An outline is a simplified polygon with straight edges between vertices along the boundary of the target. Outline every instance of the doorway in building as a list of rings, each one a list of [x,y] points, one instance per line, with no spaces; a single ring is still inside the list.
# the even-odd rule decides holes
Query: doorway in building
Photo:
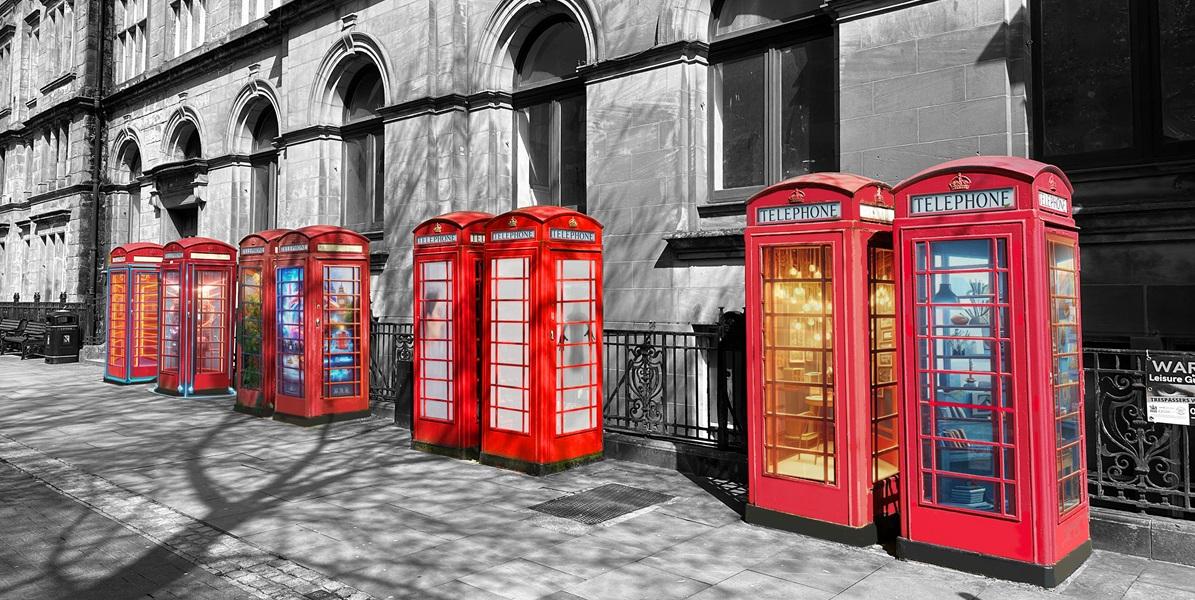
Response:
[[[173,208],[167,210],[169,217],[169,222],[173,230],[173,239],[178,239],[196,236],[198,232],[198,222],[199,210],[198,206],[193,205]]]

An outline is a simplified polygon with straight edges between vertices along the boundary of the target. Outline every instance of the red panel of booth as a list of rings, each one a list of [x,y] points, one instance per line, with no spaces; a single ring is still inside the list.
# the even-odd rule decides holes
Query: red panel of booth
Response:
[[[602,287],[601,224],[586,215],[560,207],[537,206],[515,210],[492,219],[485,226],[484,342],[483,363],[484,412],[482,416],[481,462],[539,474],[561,469],[602,456]]]
[[[111,251],[108,272],[108,355],[104,377],[105,381],[124,384],[153,381],[158,376],[159,310],[160,272],[163,250],[157,243],[139,242],[118,246]]]
[[[276,241],[274,261],[276,297],[276,374],[275,419],[305,425],[369,416],[369,242],[364,236],[344,228],[319,225],[302,228],[284,235]]]
[[[211,238],[191,237],[169,243],[163,248],[159,372],[157,392],[182,396],[205,395],[223,395],[231,393],[231,349],[233,298],[233,282],[236,264],[236,249],[228,244]]]
[[[895,373],[896,343],[895,301],[891,224],[893,217],[891,189],[881,182],[849,174],[815,172],[772,185],[749,200],[746,239],[746,294],[748,381],[761,383],[748,386],[749,502],[745,516],[747,521],[866,546],[877,542],[876,518],[894,515],[898,437]]]
[[[895,189],[897,246],[900,257],[903,406],[905,439],[902,550],[908,557],[1049,586],[1056,585],[1083,562],[1090,550],[1084,450],[1079,303],[1079,248],[1071,208],[1071,185],[1060,169],[1032,160],[1010,157],[977,157],[944,163],[904,181]]]
[[[481,305],[481,290],[485,225],[494,215],[480,212],[453,212],[425,221],[414,230],[414,393],[412,446],[419,449],[464,458],[477,457],[480,445],[480,423]]]
[[[291,229],[273,229],[248,235],[240,241],[239,268],[237,354],[237,397],[234,410],[259,416],[268,416],[274,411],[275,342],[275,287],[273,263],[275,243]]]

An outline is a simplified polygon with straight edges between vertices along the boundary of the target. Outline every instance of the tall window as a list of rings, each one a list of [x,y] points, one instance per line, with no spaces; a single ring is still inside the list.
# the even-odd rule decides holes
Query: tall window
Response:
[[[1067,166],[1087,166],[1195,155],[1195,0],[1094,0],[1078,3],[1055,0],[1037,0],[1033,5],[1037,85],[1038,107],[1034,116],[1036,154],[1044,160]]]
[[[576,76],[577,67],[586,61],[586,46],[579,25],[562,16],[547,19],[529,34],[516,58],[515,93],[517,145],[515,177],[516,205],[523,206],[544,204],[565,206],[584,212],[586,208],[585,169],[585,100],[583,83]]]
[[[40,45],[41,37],[41,27],[40,13],[35,13],[27,18],[26,45],[28,57],[26,61],[30,72],[26,80],[29,88],[36,89],[42,86],[44,71]],[[31,89],[30,96],[34,95]]]
[[[69,176],[70,158],[70,121],[59,124],[55,129],[54,134],[54,141],[55,145],[54,152],[53,179],[55,188],[66,185]]]
[[[116,7],[115,20],[118,32],[117,36],[115,68],[117,81],[122,81],[141,73],[145,68],[146,46],[146,8],[147,0],[118,0]]]
[[[70,71],[73,66],[74,38],[74,25],[73,6],[71,1],[65,0],[47,7],[45,16],[46,24],[46,33],[52,42],[45,57],[47,73],[51,77],[56,77]]]
[[[712,110],[711,176],[715,201],[742,200],[769,183],[811,172],[836,170],[838,161],[836,110],[836,45],[828,19],[817,12],[820,1],[765,2],[761,0],[727,0],[718,6],[712,28]]]
[[[199,133],[194,123],[189,120],[185,120],[179,124],[175,133],[174,142],[171,150],[172,154],[169,158],[176,161],[202,158],[202,144]]]
[[[203,44],[205,40],[206,22],[206,0],[176,0],[172,5],[174,24],[174,55],[179,56]]]
[[[12,50],[11,35],[5,38],[0,44],[0,110],[10,107],[13,101],[12,94],[12,77],[14,69],[12,62]]]
[[[128,215],[129,224],[128,229],[128,238],[131,242],[140,240],[141,195],[139,180],[142,174],[142,167],[139,149],[136,144],[130,142],[124,146],[119,158],[120,172],[120,183],[126,185],[129,206]]]
[[[384,219],[384,127],[378,111],[384,104],[384,90],[380,72],[375,65],[369,63],[360,67],[351,77],[344,93],[344,125],[343,130],[344,148],[343,165],[345,198],[342,219],[345,227],[363,231],[380,230]]]
[[[261,102],[263,106],[251,126],[252,142],[250,162],[252,166],[251,196],[250,200],[252,208],[251,231],[260,231],[273,227],[276,221],[278,154],[273,142],[279,133],[278,122],[275,112],[269,103]]]
[[[241,0],[242,14],[242,18],[241,23],[244,24],[254,20],[262,18],[271,10],[280,4],[280,0]]]

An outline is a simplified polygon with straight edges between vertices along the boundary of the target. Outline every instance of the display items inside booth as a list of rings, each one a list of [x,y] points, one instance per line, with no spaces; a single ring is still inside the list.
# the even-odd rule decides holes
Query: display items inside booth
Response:
[[[108,311],[108,351],[104,379],[110,382],[123,384],[152,381],[157,377],[159,354],[159,333],[160,271],[162,248],[157,244],[141,242],[119,246],[111,251],[108,270],[109,288]]]
[[[559,207],[539,206],[516,210],[494,218],[485,225],[484,337],[485,345],[482,370],[484,397],[480,461],[537,474],[550,472],[602,457],[601,370],[601,226],[590,217]]]
[[[236,355],[237,365],[237,400],[233,407],[236,411],[257,416],[269,416],[274,409],[276,365],[274,359],[277,352],[275,329],[276,294],[273,263],[274,251],[277,241],[290,230],[274,229],[247,235],[241,240],[238,271]]]
[[[905,436],[909,442],[902,458],[908,495],[901,500],[902,529],[899,547],[905,557],[1046,586],[1057,585],[1082,564],[1091,551],[1085,483],[1077,233],[1071,213],[1071,186],[1060,169],[1036,161],[1012,157],[976,157],[937,165],[897,186],[898,281],[903,283],[897,317],[904,337],[901,381]]]
[[[480,212],[453,212],[430,219],[415,228],[413,253],[415,298],[414,345],[414,412],[412,442],[413,448],[460,458],[477,458],[480,446],[482,325],[481,287],[483,266],[484,226],[494,215]]]
[[[233,305],[237,250],[226,243],[208,238],[186,238],[166,245],[161,268],[162,278],[160,360],[157,392],[182,396],[206,396],[235,394],[231,378],[232,361]]]
[[[858,545],[870,545],[895,530],[899,442],[895,355],[896,335],[892,237],[892,196],[887,184],[845,173],[817,173],[791,178],[768,187],[748,200],[748,225],[746,232],[747,379],[760,383],[747,386],[749,487],[746,521]]]
[[[305,425],[369,416],[368,378],[369,268],[368,240],[356,232],[337,227],[319,225],[306,227],[287,233],[278,239],[274,254],[276,362],[277,375],[274,419]]]

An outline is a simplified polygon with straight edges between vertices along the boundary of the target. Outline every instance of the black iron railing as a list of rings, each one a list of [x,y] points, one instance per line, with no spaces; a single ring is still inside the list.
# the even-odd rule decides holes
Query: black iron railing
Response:
[[[413,325],[408,322],[397,322],[384,319],[373,319],[371,323],[370,338],[370,395],[371,403],[392,403],[396,422],[406,427],[411,427],[413,380],[412,362],[413,358]]]
[[[60,296],[58,301],[41,301],[40,298],[32,302],[12,301],[6,301],[0,302],[0,319],[21,319],[43,322],[48,313],[57,310],[67,310],[77,314],[82,332],[84,345],[97,345],[105,342],[103,315],[97,311],[97,304],[91,301],[75,302],[66,302],[64,296]]]
[[[1171,516],[1195,518],[1195,459],[1189,426],[1148,422],[1145,379],[1147,352],[1138,350],[1098,349],[1085,349],[1087,448],[1089,493],[1093,503],[1122,508],[1133,508]],[[1148,357],[1195,359],[1195,355],[1188,353],[1149,351]]]

